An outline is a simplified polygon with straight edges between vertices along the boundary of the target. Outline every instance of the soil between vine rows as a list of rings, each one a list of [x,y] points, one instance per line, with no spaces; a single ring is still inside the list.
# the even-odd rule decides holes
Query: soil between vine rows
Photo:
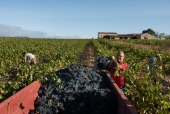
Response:
[[[90,70],[92,70],[94,63],[95,58],[93,50],[91,43],[88,43],[86,47],[85,46],[85,50],[81,53],[80,54],[77,59],[77,63],[84,67],[86,67]]]

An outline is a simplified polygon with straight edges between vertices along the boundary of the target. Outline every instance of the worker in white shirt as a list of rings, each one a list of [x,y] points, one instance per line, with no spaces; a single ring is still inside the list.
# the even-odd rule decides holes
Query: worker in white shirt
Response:
[[[26,63],[27,61],[30,65],[32,63],[36,64],[36,56],[34,54],[30,53],[23,52],[22,54],[25,60]]]

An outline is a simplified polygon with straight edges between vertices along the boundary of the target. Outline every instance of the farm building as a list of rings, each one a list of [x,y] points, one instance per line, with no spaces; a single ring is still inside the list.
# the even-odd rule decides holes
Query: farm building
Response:
[[[158,39],[156,37],[147,33],[141,34],[118,34],[115,32],[98,32],[98,39],[104,38],[111,39]]]
[[[98,32],[98,38],[103,38],[107,36],[113,37],[117,36],[117,33],[115,32]]]

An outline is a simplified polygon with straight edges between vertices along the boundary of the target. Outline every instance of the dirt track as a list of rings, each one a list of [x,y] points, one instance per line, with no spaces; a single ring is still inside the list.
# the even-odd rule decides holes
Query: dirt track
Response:
[[[158,50],[165,50],[163,51],[167,50],[167,52],[170,48],[170,47],[169,43],[162,45],[154,45],[140,44],[130,43],[122,41],[123,42],[119,41],[116,41],[116,43],[124,44],[128,45],[132,45],[138,48],[145,48],[150,49],[155,51]],[[114,41],[113,40],[113,42],[114,42]]]
[[[91,70],[94,64],[94,58],[95,60],[94,54],[91,43],[88,43],[86,47],[85,46],[85,50],[78,56],[77,62],[81,65],[85,67],[86,67]]]

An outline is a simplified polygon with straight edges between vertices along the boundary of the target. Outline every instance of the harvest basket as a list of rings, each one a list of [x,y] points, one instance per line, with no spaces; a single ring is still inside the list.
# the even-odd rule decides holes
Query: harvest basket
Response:
[[[101,62],[103,63],[99,63],[97,64],[99,69],[107,69],[110,65],[111,62]]]
[[[116,68],[118,65],[118,63],[114,60],[110,59],[112,58],[106,57],[110,60],[106,62],[103,62],[97,61],[97,65],[99,69],[106,70],[112,65],[112,67]]]
[[[101,69],[105,70],[106,69],[110,66],[111,60],[112,62],[111,58],[102,56],[98,58],[97,63],[98,68]],[[101,61],[101,58],[105,58],[109,60],[107,61]]]

